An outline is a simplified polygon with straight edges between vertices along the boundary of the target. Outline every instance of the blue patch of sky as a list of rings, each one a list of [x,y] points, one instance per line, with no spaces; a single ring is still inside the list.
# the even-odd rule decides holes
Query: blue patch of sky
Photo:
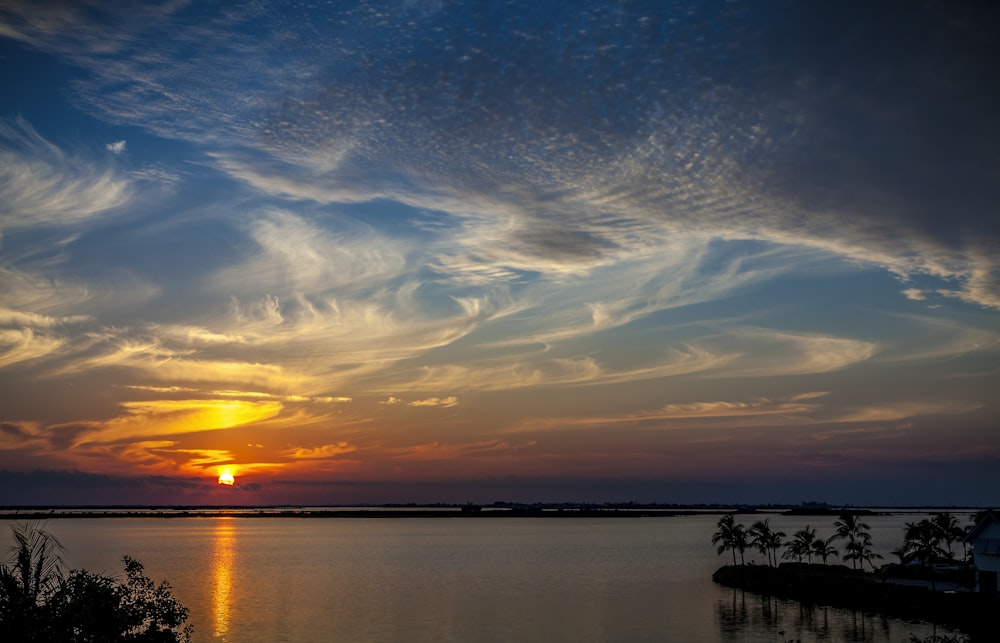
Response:
[[[66,107],[74,99],[68,89],[73,79],[79,77],[79,71],[58,61],[55,57],[32,50],[11,39],[0,38],[0,86],[6,89],[0,93],[0,112],[9,117],[30,116],[34,125],[39,128],[57,130],[79,125],[86,117],[78,112],[67,113]]]
[[[349,204],[339,204],[328,207],[332,212],[345,214],[377,227],[380,232],[400,238],[433,240],[437,238],[442,228],[454,227],[455,217],[443,212],[414,207],[389,199],[380,198],[365,202]]]

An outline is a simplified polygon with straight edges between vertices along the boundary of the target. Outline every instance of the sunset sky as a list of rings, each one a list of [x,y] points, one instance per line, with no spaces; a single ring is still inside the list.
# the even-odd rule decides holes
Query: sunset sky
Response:
[[[1000,9],[992,2],[649,2],[388,0],[384,2],[139,2],[3,0],[0,14],[0,504],[319,504],[524,501],[799,502],[1000,505]],[[226,467],[237,478],[233,487],[215,484]]]

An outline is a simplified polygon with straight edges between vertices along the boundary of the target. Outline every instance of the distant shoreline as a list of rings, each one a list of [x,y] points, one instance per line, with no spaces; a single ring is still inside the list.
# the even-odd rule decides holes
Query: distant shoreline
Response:
[[[203,509],[123,510],[65,511],[55,510],[0,513],[3,518],[25,520],[96,518],[328,518],[362,519],[373,518],[499,518],[522,517],[545,518],[626,518],[673,517],[691,515],[704,515],[709,512],[694,511],[662,510],[574,509],[543,510],[539,509],[494,509],[478,511],[467,511],[460,509],[393,509],[372,508],[368,509],[326,509],[314,510],[292,509],[285,510],[263,509]]]
[[[634,504],[606,505],[534,504],[498,504],[491,505],[385,505],[330,507],[259,506],[111,506],[69,507],[0,507],[0,518],[11,520],[31,520],[97,518],[387,518],[498,518],[521,517],[556,518],[657,518],[735,513],[742,515],[766,514],[792,516],[820,516],[837,515],[844,509],[791,507],[785,506],[738,507],[695,505],[689,506],[639,505]],[[931,512],[929,507],[884,507],[864,509],[851,508],[853,512],[865,515],[887,515],[895,513]],[[950,507],[951,511],[974,511],[979,508]]]

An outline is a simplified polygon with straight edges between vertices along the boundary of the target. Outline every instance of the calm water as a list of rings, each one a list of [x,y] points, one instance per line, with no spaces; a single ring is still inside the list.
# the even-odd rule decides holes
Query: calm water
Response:
[[[930,626],[824,608],[804,609],[797,604],[724,589],[711,582],[711,573],[728,559],[716,556],[710,541],[718,515],[671,518],[611,519],[464,518],[460,519],[133,518],[49,520],[46,527],[64,542],[68,565],[119,575],[123,553],[138,557],[153,580],[169,579],[177,599],[190,608],[196,642],[359,641],[860,641],[901,643],[933,632]],[[870,517],[876,547],[891,561],[888,552],[902,542],[902,524],[914,515]],[[790,534],[808,523],[828,537],[834,519],[773,517],[772,524]]]

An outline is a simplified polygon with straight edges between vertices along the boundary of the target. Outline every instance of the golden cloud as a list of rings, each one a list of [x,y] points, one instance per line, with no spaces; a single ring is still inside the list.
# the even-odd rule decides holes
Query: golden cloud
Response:
[[[140,436],[146,438],[225,429],[267,420],[276,416],[284,408],[278,401],[251,402],[240,400],[159,400],[122,403],[126,414],[104,422],[89,423],[91,430],[81,442],[114,442]]]

